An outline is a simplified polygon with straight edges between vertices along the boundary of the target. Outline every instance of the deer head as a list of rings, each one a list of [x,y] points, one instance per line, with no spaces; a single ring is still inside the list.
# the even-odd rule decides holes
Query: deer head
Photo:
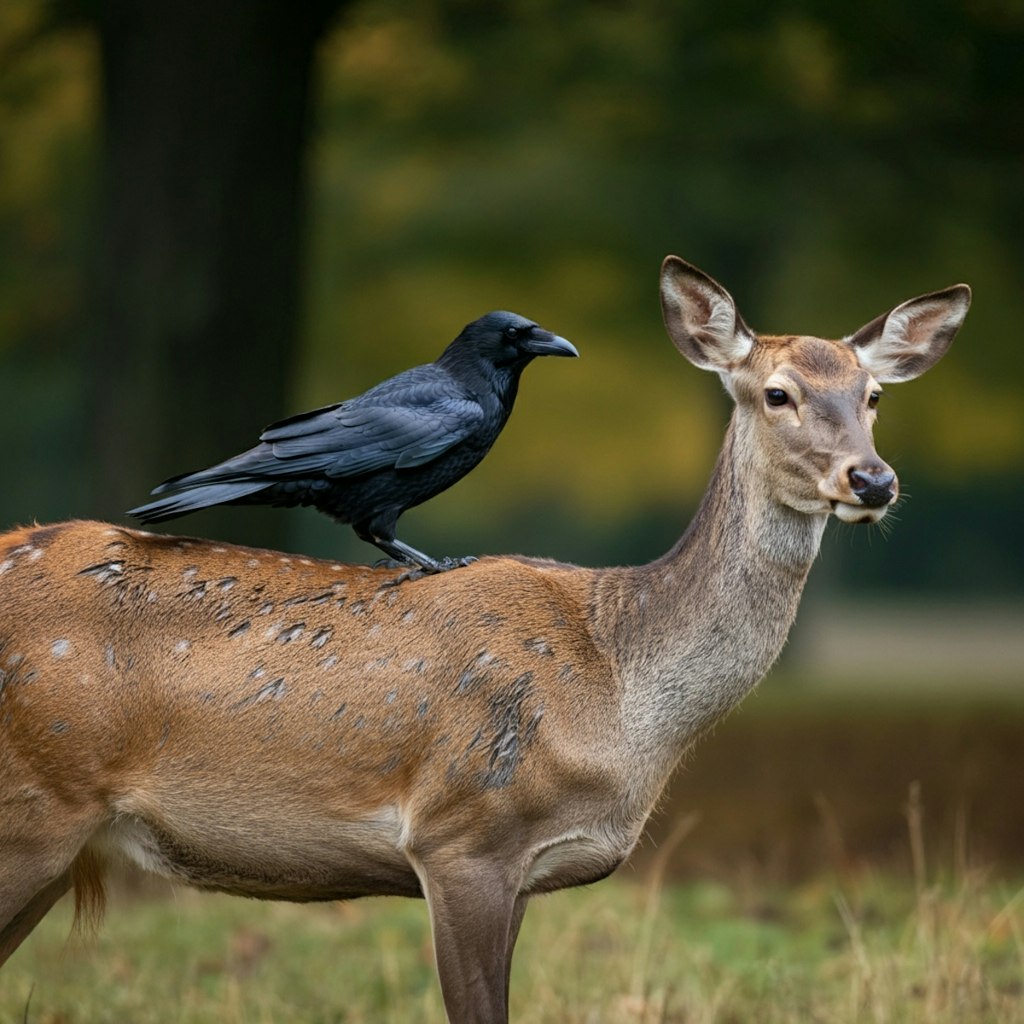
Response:
[[[736,403],[737,458],[757,465],[752,475],[776,502],[805,514],[833,514],[847,522],[879,522],[900,494],[896,473],[875,451],[872,433],[883,384],[913,379],[928,370],[947,350],[968,311],[971,295],[968,285],[960,284],[904,302],[837,343],[810,336],[758,336],[746,325],[729,293],[709,276],[676,256],[668,256],[662,265],[661,296],[665,325],[676,347],[693,365],[718,372]]]

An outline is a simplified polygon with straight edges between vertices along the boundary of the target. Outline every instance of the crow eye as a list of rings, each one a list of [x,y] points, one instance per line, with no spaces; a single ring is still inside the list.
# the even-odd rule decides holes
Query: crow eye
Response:
[[[768,405],[774,407],[780,407],[785,405],[789,402],[789,397],[786,391],[780,388],[769,388],[765,390],[765,400]]]
[[[881,391],[874,391],[870,393],[868,400],[868,405],[869,409],[875,409],[877,406],[881,396]]]
[[[514,326],[510,326],[505,329],[504,333],[506,337],[510,340],[516,340],[519,334],[519,329]]]

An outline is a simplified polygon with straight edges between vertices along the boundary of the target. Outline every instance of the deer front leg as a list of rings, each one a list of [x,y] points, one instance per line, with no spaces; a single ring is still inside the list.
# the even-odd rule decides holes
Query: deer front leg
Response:
[[[517,893],[517,886],[501,865],[477,859],[440,863],[438,857],[431,862],[415,864],[428,905],[432,929],[436,965],[447,1015],[451,1024],[507,1024],[509,980],[512,956],[528,897]]]
[[[505,967],[505,998],[506,1014],[509,1000],[510,984],[512,960],[514,949],[528,902],[529,896],[525,894],[519,894],[516,898],[513,908],[513,912],[508,935],[508,946]]]

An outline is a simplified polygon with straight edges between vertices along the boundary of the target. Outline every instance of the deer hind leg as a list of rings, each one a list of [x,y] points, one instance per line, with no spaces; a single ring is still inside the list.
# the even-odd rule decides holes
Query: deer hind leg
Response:
[[[98,925],[104,907],[103,860],[86,846],[73,855],[60,861],[36,855],[5,856],[0,875],[0,967],[8,959],[59,899],[73,887],[75,894],[75,927]]]
[[[87,844],[103,820],[102,808],[95,806],[80,808],[76,814],[33,787],[3,786],[0,779],[0,966],[4,963],[62,895],[74,886],[76,897],[76,922],[98,920],[103,905],[102,862]]]
[[[36,890],[34,880],[31,886],[9,884],[6,879],[0,889],[0,965],[4,964],[51,908],[72,886],[72,873],[69,869]],[[5,875],[10,866],[5,864]]]
[[[427,900],[431,921],[437,970],[447,1015],[451,1024],[507,1024],[509,976],[514,946],[526,907],[527,897],[518,895],[515,885],[501,868],[485,861],[472,860],[445,864],[415,864]]]

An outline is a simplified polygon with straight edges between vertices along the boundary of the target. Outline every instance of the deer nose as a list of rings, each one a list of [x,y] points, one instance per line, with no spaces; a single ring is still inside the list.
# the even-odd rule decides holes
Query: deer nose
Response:
[[[874,467],[869,469],[851,468],[848,475],[851,488],[863,505],[872,508],[880,508],[890,503],[894,495],[893,485],[896,479],[895,473],[889,467]]]

